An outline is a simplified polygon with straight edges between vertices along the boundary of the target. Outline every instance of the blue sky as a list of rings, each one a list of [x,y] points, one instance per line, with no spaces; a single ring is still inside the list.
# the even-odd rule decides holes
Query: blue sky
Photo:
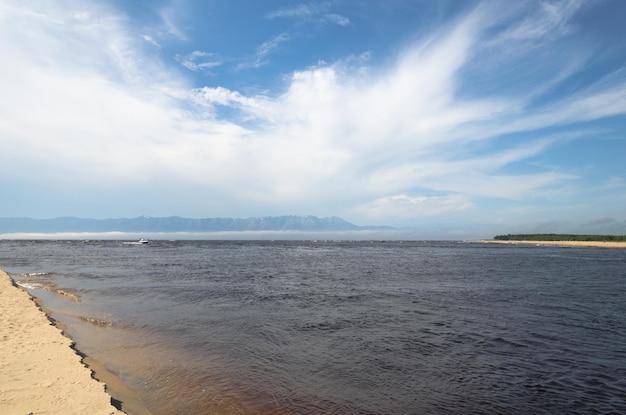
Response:
[[[2,203],[0,217],[133,217],[137,216],[240,217],[286,215],[339,216],[356,224],[405,226],[448,235],[488,236],[501,232],[597,232],[626,233],[626,162],[626,2],[620,0],[472,1],[407,0],[251,1],[24,1],[0,0],[0,92],[0,146]]]

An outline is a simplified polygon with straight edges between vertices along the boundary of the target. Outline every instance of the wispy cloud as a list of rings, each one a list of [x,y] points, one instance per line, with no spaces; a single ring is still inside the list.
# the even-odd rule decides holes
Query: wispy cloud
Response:
[[[256,56],[257,60],[261,60],[271,53],[275,52],[279,47],[283,43],[289,40],[289,35],[282,33],[263,43],[257,47]]]
[[[266,17],[270,19],[277,18],[305,18],[322,13],[328,9],[328,2],[318,2],[316,3],[302,3],[291,7],[283,8],[274,11],[267,14]]]
[[[287,33],[281,33],[270,39],[260,44],[256,49],[256,53],[250,61],[243,62],[238,65],[239,68],[257,68],[266,64],[267,64],[267,57],[272,54],[279,50],[281,44],[289,41],[290,37]]]
[[[146,51],[147,38],[137,38],[112,11],[104,13],[101,7],[86,3],[80,10],[52,1],[43,9],[17,1],[0,5],[0,47],[3,51],[0,79],[3,98],[0,102],[0,154],[5,156],[2,182],[47,196],[77,203],[76,194],[94,196],[97,205],[115,210],[116,199],[135,195],[164,211],[136,213],[239,216],[266,212],[301,213],[343,214],[355,222],[392,218],[409,225],[422,218],[477,210],[483,199],[513,201],[549,199],[580,178],[568,169],[529,163],[569,139],[586,122],[626,115],[626,79],[618,72],[597,77],[597,81],[572,93],[547,97],[538,105],[525,89],[461,95],[466,67],[480,64],[484,44],[502,22],[488,7],[470,13],[428,37],[418,39],[382,67],[371,59],[346,59],[292,72],[280,91],[254,95],[221,86],[197,88]],[[517,22],[499,34],[508,41],[490,45],[490,54],[504,54],[551,25],[567,36],[573,14],[581,8],[578,2],[565,2],[568,12],[551,11],[549,4],[537,16],[523,13],[505,18]],[[208,71],[221,62],[208,52],[196,51],[177,60],[191,71]],[[252,63],[260,66],[290,38],[285,32],[259,45]],[[328,16],[328,11],[306,4],[276,12],[269,17]],[[575,69],[560,74],[564,82],[580,73]],[[607,185],[622,186],[621,176],[617,175]],[[94,20],[90,7],[97,8],[99,18]],[[556,58],[543,64],[561,65]]]
[[[360,71],[335,65],[294,73],[288,91],[268,105],[240,108],[259,120],[280,126],[281,136],[296,137],[309,148],[326,148],[328,157],[323,164],[327,172],[341,178],[338,182],[359,181],[361,194],[387,194],[366,205],[378,212],[384,206],[412,206],[424,196],[408,196],[424,188],[448,194],[431,200],[438,201],[446,200],[445,209],[453,209],[450,203],[458,201],[458,209],[467,208],[467,197],[484,197],[517,200],[546,197],[557,193],[562,186],[577,179],[577,175],[559,172],[543,171],[520,174],[503,174],[498,172],[510,164],[524,161],[541,154],[556,141],[553,136],[528,145],[507,148],[503,138],[493,143],[506,148],[485,156],[469,155],[467,159],[458,159],[460,147],[478,140],[490,140],[508,134],[534,132],[625,113],[623,83],[613,84],[609,89],[591,88],[563,101],[557,100],[548,106],[524,109],[530,102],[520,102],[518,97],[487,97],[471,100],[459,100],[454,95],[457,74],[470,58],[474,46],[480,39],[484,15],[470,16],[445,35],[408,49],[388,72],[380,74],[374,79],[353,77]],[[305,155],[294,151],[289,157],[305,160]],[[326,174],[320,174],[315,177],[324,182]],[[311,183],[311,188],[318,188],[318,184]]]
[[[613,176],[604,182],[603,186],[604,188],[613,189],[626,189],[626,178],[619,176]]]
[[[194,51],[187,55],[183,56],[177,55],[176,60],[181,63],[184,67],[192,71],[201,71],[210,72],[214,68],[222,65],[223,62],[219,59],[214,59],[216,58],[214,54],[208,52],[198,51]]]
[[[542,2],[526,17],[503,32],[498,40],[512,40],[517,41],[542,40],[540,41],[551,40],[569,34],[574,29],[571,22],[572,18],[586,5],[588,5],[593,2],[582,0],[561,0],[550,2]],[[536,5],[531,3],[528,7],[535,7]]]
[[[158,13],[161,19],[161,23],[165,32],[170,36],[183,41],[188,41],[189,38],[182,26],[180,22],[182,18],[182,14],[185,8],[181,1],[177,0],[173,0],[169,3],[159,9]]]
[[[303,3],[290,7],[279,9],[266,15],[267,19],[284,18],[296,18],[302,20],[310,20],[320,22],[327,22],[343,26],[346,26],[350,24],[350,18],[334,13],[329,12],[332,8],[332,4],[328,2],[311,2],[309,3]]]
[[[342,26],[346,26],[350,24],[350,19],[344,16],[332,13],[330,13],[324,15],[325,20],[336,24]]]
[[[161,46],[152,36],[144,34],[144,35],[141,36],[145,41],[151,44],[156,47],[161,47]]]
[[[424,217],[430,217],[445,214],[455,213],[460,214],[474,207],[474,205],[469,198],[459,194],[440,196],[411,196],[405,194],[379,198],[356,207],[354,213],[367,218],[370,222],[377,223],[400,224],[417,216]]]

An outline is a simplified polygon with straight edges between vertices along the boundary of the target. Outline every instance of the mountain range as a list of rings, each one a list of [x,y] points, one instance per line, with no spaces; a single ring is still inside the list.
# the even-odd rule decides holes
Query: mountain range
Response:
[[[393,230],[393,227],[379,226],[357,226],[338,217],[292,216],[276,216],[245,218],[187,218],[175,216],[167,217],[151,217],[142,216],[134,218],[96,219],[65,217],[46,219],[20,218],[0,218],[0,233],[48,233],[71,232],[196,232],[255,231],[302,231],[306,232],[325,231]]]

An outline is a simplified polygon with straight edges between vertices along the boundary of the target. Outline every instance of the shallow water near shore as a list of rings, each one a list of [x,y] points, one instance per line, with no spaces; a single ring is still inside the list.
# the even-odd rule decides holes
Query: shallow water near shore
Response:
[[[616,413],[626,413],[626,250],[613,249],[518,246],[452,242],[153,241],[147,245],[126,245],[119,241],[0,241],[0,264],[17,281],[28,286],[61,321],[82,352],[102,363],[125,383],[152,414],[222,413],[327,414]]]

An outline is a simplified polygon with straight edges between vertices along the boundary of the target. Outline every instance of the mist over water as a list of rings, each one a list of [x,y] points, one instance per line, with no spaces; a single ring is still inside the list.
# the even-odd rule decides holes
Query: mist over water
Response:
[[[0,241],[0,263],[16,280],[29,285],[63,323],[81,351],[103,363],[133,389],[152,414],[224,413],[311,414],[480,414],[626,413],[626,250],[522,246],[437,242],[155,241],[143,246],[130,246],[118,241]],[[42,285],[79,296],[81,301],[41,289]]]

